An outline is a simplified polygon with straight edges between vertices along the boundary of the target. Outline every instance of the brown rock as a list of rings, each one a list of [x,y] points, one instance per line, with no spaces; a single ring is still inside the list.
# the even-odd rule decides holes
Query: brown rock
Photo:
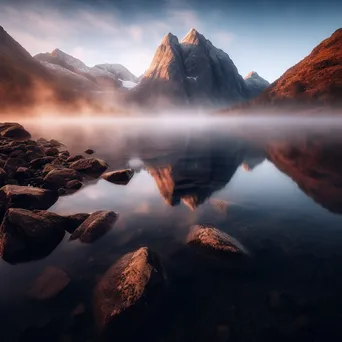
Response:
[[[77,155],[69,157],[66,161],[69,163],[70,163],[83,159],[85,159],[84,156],[80,155]]]
[[[139,312],[139,308],[157,296],[158,292],[165,284],[165,275],[158,256],[147,247],[143,247],[134,252],[125,255],[112,266],[107,271],[101,279],[95,289],[94,296],[95,314],[99,325],[102,330],[113,328],[113,332],[119,334],[122,329],[120,325],[125,317],[130,322],[138,322],[139,319],[130,321],[131,315]],[[114,327],[117,322],[118,326]]]
[[[73,180],[69,181],[66,185],[66,189],[69,190],[79,190],[83,185],[81,181],[77,180]]]
[[[111,172],[108,172],[102,175],[101,178],[105,179],[107,181],[115,184],[126,185],[127,185],[133,176],[134,175],[134,171],[130,169],[125,169],[127,170],[119,170]]]
[[[79,181],[82,180],[82,177],[76,170],[67,168],[63,168],[61,169],[56,169],[52,170],[45,176],[44,181],[46,185],[47,188],[56,190],[62,187],[65,187],[70,181],[77,180]]]
[[[2,137],[9,138],[15,140],[26,140],[31,138],[31,137],[30,133],[23,128],[24,127],[17,123],[5,123],[0,125],[0,133]]]
[[[117,219],[118,215],[112,211],[98,211],[91,214],[75,231],[70,237],[70,240],[81,239],[79,240],[85,243],[91,243],[97,240],[108,232],[112,227]]]
[[[52,148],[47,148],[45,151],[46,156],[58,156],[59,152],[59,150],[55,147],[50,147]]]
[[[95,158],[88,158],[84,159],[81,159],[74,162],[69,165],[69,167],[76,170],[77,171],[88,175],[97,177],[101,175],[108,167],[108,166],[103,160]]]
[[[65,234],[63,225],[50,219],[49,217],[28,210],[11,208],[7,211],[0,228],[1,237],[0,244],[0,254],[5,261],[12,263],[34,260],[45,257],[51,253],[62,240]]]
[[[32,167],[34,169],[39,169],[43,167],[45,165],[49,163],[51,163],[57,158],[52,156],[51,156],[48,156],[44,157],[35,159],[30,162],[30,167]]]
[[[27,293],[29,297],[39,300],[45,300],[53,298],[65,289],[70,282],[70,279],[66,272],[58,268],[49,266],[45,269],[43,273],[39,276],[31,286]]]
[[[248,253],[243,246],[236,240],[229,235],[215,228],[208,226],[197,225],[192,227],[190,232],[187,238],[187,244],[222,253],[226,253],[238,255],[243,255]]]
[[[14,175],[19,167],[28,167],[28,163],[25,160],[17,158],[9,158],[6,163],[4,167],[5,171],[7,172],[10,177]]]
[[[0,170],[0,186],[3,186],[7,183],[8,179],[8,175],[1,167]]]
[[[88,149],[83,152],[86,154],[91,155],[95,153],[95,151],[91,149]]]

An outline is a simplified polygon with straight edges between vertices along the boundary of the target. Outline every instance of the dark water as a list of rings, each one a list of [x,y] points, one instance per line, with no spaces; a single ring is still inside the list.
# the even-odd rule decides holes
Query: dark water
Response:
[[[114,210],[120,217],[109,233],[93,244],[83,244],[77,241],[69,242],[67,237],[47,258],[34,262],[11,265],[0,260],[0,301],[1,341],[94,341],[98,340],[93,314],[93,288],[102,273],[122,255],[143,246],[148,246],[161,256],[168,278],[168,289],[161,299],[161,307],[136,334],[141,341],[339,341],[342,337],[342,132],[336,124],[294,125],[275,124],[271,126],[206,123],[195,125],[180,124],[172,127],[167,123],[157,125],[112,123],[80,123],[59,125],[30,123],[24,124],[36,137],[59,138],[73,154],[89,148],[95,149],[96,157],[105,159],[112,170],[131,167],[137,172],[127,186],[115,185],[102,180],[94,180],[72,196],[61,197],[50,210],[60,214],[67,214],[100,210]],[[193,253],[185,243],[190,227],[196,223],[213,225],[237,239],[249,252],[248,261],[237,265]],[[55,298],[47,301],[34,301],[27,296],[28,288],[47,266],[55,266],[66,271],[72,280],[65,290]],[[77,317],[72,313],[80,305],[85,308]],[[122,326],[124,330],[134,329],[135,322],[128,326]]]

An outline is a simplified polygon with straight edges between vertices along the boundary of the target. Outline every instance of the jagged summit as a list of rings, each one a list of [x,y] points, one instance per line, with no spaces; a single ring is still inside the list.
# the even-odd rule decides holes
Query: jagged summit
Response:
[[[179,42],[177,36],[176,36],[169,32],[169,33],[164,36],[162,40],[161,45],[170,44],[179,44]]]
[[[245,80],[253,77],[260,77],[258,73],[254,71],[250,71],[252,72],[249,72],[245,78]]]
[[[203,35],[199,33],[196,29],[192,28],[186,35],[181,42],[183,44],[191,44],[196,45],[200,43],[198,42],[206,42],[207,40]]]
[[[255,97],[262,93],[268,86],[269,88],[270,83],[259,75],[256,71],[250,71],[244,79],[249,90],[250,90],[251,96],[251,97]]]

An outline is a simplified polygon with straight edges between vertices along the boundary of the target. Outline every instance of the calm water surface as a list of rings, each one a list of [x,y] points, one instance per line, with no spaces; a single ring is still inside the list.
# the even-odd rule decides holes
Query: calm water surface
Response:
[[[119,218],[109,233],[93,244],[83,244],[77,241],[69,242],[68,237],[45,259],[32,262],[12,265],[0,260],[0,314],[2,341],[97,341],[97,336],[93,316],[92,298],[94,285],[108,267],[124,254],[146,245],[161,256],[168,278],[167,294],[162,298],[162,309],[138,333],[140,341],[333,341],[342,339],[342,215],[342,129],[327,125],[283,126],[205,124],[170,126],[166,123],[157,125],[112,123],[81,123],[49,124],[25,123],[36,139],[40,137],[60,139],[72,154],[78,154],[90,147],[96,151],[94,156],[106,160],[111,170],[132,167],[136,172],[128,185],[115,185],[102,180],[93,180],[72,196],[61,197],[50,210],[59,214],[113,210],[119,214]],[[194,253],[185,243],[190,227],[195,224],[210,224],[233,236],[249,251],[248,262],[236,265]],[[69,286],[56,298],[43,302],[34,301],[27,296],[28,288],[47,266],[56,266],[66,271],[72,280]],[[81,314],[76,316],[71,313],[80,305],[84,308]]]

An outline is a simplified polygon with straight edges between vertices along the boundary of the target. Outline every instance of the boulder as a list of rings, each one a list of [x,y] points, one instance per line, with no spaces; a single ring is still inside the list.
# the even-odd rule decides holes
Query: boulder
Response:
[[[83,185],[81,181],[77,180],[72,180],[68,182],[65,187],[68,190],[79,190]]]
[[[64,187],[71,181],[76,180],[78,181],[82,180],[82,177],[76,170],[68,168],[64,168],[60,169],[54,169],[52,170],[44,177],[45,187],[49,189],[57,190],[60,188]]]
[[[94,291],[94,306],[95,316],[102,332],[107,332],[111,331],[110,337],[123,337],[128,334],[135,324],[139,324],[143,318],[146,310],[146,305],[151,302],[156,300],[166,282],[164,272],[158,255],[145,246],[133,252],[126,254],[110,267],[100,280]],[[123,323],[128,323],[131,329],[127,329]]]
[[[247,254],[246,249],[236,240],[229,235],[213,227],[209,226],[196,225],[192,227],[190,232],[187,237],[187,244],[193,246],[197,247],[214,252],[222,253],[226,254],[243,255]]]
[[[59,152],[59,150],[55,147],[50,147],[52,148],[47,148],[45,151],[46,156],[58,156]]]
[[[105,179],[107,181],[115,184],[126,185],[127,185],[133,176],[134,175],[134,171],[130,169],[125,169],[127,170],[119,170],[111,172],[108,172],[102,175],[101,178]]]
[[[9,138],[15,140],[26,140],[31,138],[31,134],[27,131],[24,128],[24,127],[17,123],[3,123],[5,124],[0,124],[0,133],[2,137]]]
[[[69,167],[77,171],[85,174],[89,176],[99,177],[108,167],[107,163],[100,159],[94,158],[87,158],[85,159],[81,159],[74,162],[69,165]]]
[[[27,168],[29,166],[27,162],[23,159],[15,158],[9,158],[6,162],[5,166],[4,167],[5,170],[11,178],[14,175],[19,167],[23,167]]]
[[[86,154],[91,155],[95,153],[95,151],[91,149],[88,149],[83,152]]]
[[[32,167],[34,169],[38,169],[43,168],[46,164],[53,163],[51,162],[55,161],[56,157],[52,156],[48,156],[44,157],[35,159],[30,162],[30,167]]]
[[[66,161],[69,163],[72,163],[79,160],[84,159],[85,159],[85,157],[81,155],[77,155],[73,156],[70,156],[69,159],[68,157]]]
[[[74,240],[78,239],[82,242],[87,243],[92,243],[97,240],[108,232],[113,226],[118,216],[115,212],[111,211],[98,211],[91,214],[75,231],[70,237],[70,240]]]
[[[49,143],[51,147],[55,147],[60,148],[58,147],[63,147],[64,145],[58,141],[54,139],[51,139],[49,142]]]
[[[30,179],[33,175],[30,169],[26,167],[19,167],[15,173],[14,176],[15,179],[19,181],[19,183],[23,182],[28,179]]]
[[[61,292],[65,289],[70,282],[70,278],[64,270],[55,267],[49,266],[44,271],[31,285],[27,293],[28,297],[38,300],[45,300],[53,298],[57,296]]]
[[[0,254],[4,260],[10,263],[15,263],[33,260],[43,258],[50,254],[63,239],[65,233],[63,225],[46,216],[28,210],[12,208],[7,211],[0,228],[0,234],[1,238],[0,243]]]
[[[25,209],[32,210],[36,209],[45,210],[49,208],[57,201],[58,197],[57,193],[53,191],[32,187],[26,186],[10,185],[6,185],[0,189],[0,202],[1,214],[3,215],[7,209],[12,208],[20,208]]]
[[[44,217],[48,219],[54,223],[56,225],[63,227],[63,229],[71,234],[90,216],[90,214],[84,213],[80,213],[71,215],[63,216],[48,211],[42,210],[34,210],[33,212],[42,217]]]

